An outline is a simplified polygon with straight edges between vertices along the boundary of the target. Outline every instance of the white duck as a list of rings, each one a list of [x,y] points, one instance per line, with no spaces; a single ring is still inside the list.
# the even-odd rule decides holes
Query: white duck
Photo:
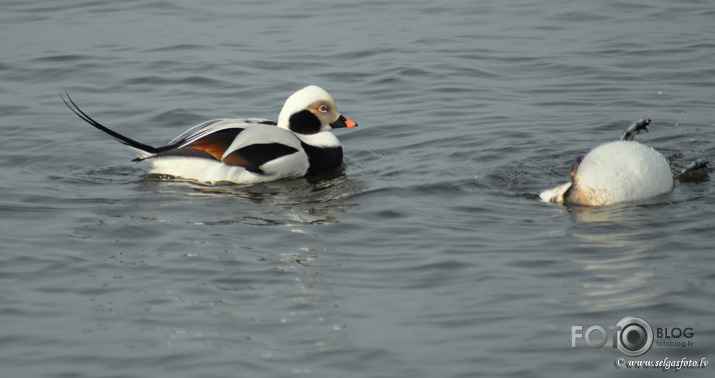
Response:
[[[599,206],[646,199],[671,191],[673,187],[673,177],[667,160],[656,150],[632,140],[634,135],[647,128],[650,123],[650,119],[641,119],[630,126],[622,136],[622,140],[606,143],[593,149],[581,160],[575,163],[571,173],[571,181],[548,190],[543,191],[539,196],[543,201],[560,203],[570,205]]]
[[[81,110],[68,95],[63,100],[70,109],[87,123],[110,135],[133,150],[139,157],[133,161],[146,161],[152,164],[151,173],[165,175],[211,183],[224,182],[247,184],[277,180],[283,178],[296,178],[328,171],[338,168],[342,164],[343,154],[340,142],[330,131],[334,128],[354,127],[358,125],[339,113],[331,96],[322,88],[312,85],[295,92],[287,99],[279,115],[277,123],[269,120],[256,118],[238,119],[218,119],[202,123],[186,131],[170,142],[167,146],[155,147],[141,143],[120,134],[97,122]]]

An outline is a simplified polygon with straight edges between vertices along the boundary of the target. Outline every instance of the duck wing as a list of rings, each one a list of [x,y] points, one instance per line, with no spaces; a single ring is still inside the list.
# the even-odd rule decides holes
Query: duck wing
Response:
[[[224,153],[221,159],[224,164],[240,166],[251,172],[262,174],[267,173],[264,169],[265,164],[273,162],[271,170],[276,169],[280,171],[286,171],[307,170],[309,164],[308,159],[299,139],[291,132],[280,128],[255,125],[245,129],[235,138],[233,142]]]
[[[261,125],[275,125],[275,122],[269,120],[254,118],[246,119],[218,119],[205,122],[195,126],[186,131],[170,142],[168,146],[158,148],[159,152],[149,157],[185,156],[188,157],[200,157],[222,161],[221,160],[224,154],[242,131],[249,127]]]

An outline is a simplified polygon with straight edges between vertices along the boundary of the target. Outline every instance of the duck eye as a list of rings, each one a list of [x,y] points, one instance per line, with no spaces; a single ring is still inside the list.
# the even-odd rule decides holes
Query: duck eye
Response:
[[[319,107],[319,111],[323,112],[324,113],[328,111],[328,107],[326,105],[322,105]]]

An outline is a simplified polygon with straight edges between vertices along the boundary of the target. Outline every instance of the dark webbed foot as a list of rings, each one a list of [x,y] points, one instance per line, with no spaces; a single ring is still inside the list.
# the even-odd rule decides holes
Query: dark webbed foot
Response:
[[[709,163],[705,158],[699,158],[687,166],[677,178],[682,182],[700,182],[708,180],[710,168]]]
[[[629,141],[634,139],[635,135],[639,134],[642,131],[648,132],[647,126],[651,123],[651,119],[640,119],[629,126],[626,130],[621,137],[621,140]]]

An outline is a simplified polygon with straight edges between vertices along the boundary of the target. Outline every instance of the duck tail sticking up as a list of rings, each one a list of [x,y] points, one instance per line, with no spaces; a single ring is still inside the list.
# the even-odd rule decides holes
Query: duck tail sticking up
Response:
[[[69,95],[69,93],[65,90],[66,99],[62,94],[60,95],[63,101],[67,106],[71,110],[79,117],[87,123],[111,136],[134,151],[138,156],[138,158],[132,161],[140,161],[161,152],[161,149],[142,143],[118,133],[101,124],[92,118],[79,108]]]

